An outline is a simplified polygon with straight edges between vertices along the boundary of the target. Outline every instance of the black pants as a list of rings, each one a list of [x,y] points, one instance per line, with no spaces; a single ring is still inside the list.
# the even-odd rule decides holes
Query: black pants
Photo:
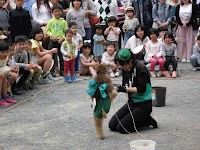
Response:
[[[30,74],[30,71],[23,69],[25,68],[20,68],[19,70],[19,74],[20,78],[17,83],[16,80],[12,85],[12,90],[15,90],[17,87],[18,89],[25,85],[25,83]]]
[[[53,70],[55,70],[55,67],[58,67],[58,62],[57,55],[59,57],[60,71],[64,71],[64,65],[63,56],[60,50],[61,44],[57,43],[59,42],[54,42],[54,41],[50,39],[49,42],[48,49],[57,48],[58,48],[58,53],[57,54],[53,54],[53,57],[52,57],[54,61],[54,65],[52,69]]]
[[[122,108],[117,111],[116,115],[114,115],[111,119],[109,123],[109,126],[110,130],[119,132],[123,134],[125,134],[127,133],[122,127],[119,123],[116,117],[117,114],[117,116],[124,128],[129,132],[133,132],[135,131],[132,117],[131,116],[130,111],[129,111],[127,103],[122,107]],[[151,118],[150,114],[152,111],[152,101],[147,101],[139,103],[135,103],[131,102],[133,100],[129,100],[129,104],[132,114],[134,118],[134,121],[136,125],[136,128],[143,127],[147,125],[148,125],[148,120],[154,118]]]
[[[168,72],[169,65],[172,64],[173,70],[174,71],[176,71],[177,66],[177,62],[174,56],[166,56],[165,59],[166,57],[166,61],[164,65],[164,70],[167,70]]]

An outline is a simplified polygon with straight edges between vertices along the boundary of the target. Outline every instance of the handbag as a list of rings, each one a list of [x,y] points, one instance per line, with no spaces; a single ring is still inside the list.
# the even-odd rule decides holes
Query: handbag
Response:
[[[95,26],[96,24],[100,22],[100,20],[98,15],[89,15],[88,18],[91,26]],[[92,10],[91,9],[89,5],[90,4],[89,0],[88,1],[88,10]]]
[[[98,23],[99,23],[100,20],[98,16],[96,14],[95,16],[91,15],[87,18],[89,18],[90,25],[93,26],[94,26]]]

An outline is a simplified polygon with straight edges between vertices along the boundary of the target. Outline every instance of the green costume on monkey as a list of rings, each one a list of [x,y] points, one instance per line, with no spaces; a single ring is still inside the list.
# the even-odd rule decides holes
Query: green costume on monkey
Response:
[[[96,106],[94,112],[94,116],[98,118],[102,118],[103,114],[102,116],[102,111],[105,111],[107,113],[109,112],[111,104],[108,94],[107,95],[106,91],[108,88],[108,84],[102,83],[103,84],[98,84],[96,80],[90,79],[89,82],[89,86],[87,90],[86,91],[90,96],[96,98]],[[97,97],[95,96],[98,91],[99,93]]]

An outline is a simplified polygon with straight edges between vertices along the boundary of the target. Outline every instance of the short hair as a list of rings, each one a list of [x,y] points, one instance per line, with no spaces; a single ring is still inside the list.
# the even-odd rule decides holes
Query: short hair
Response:
[[[145,28],[145,26],[141,24],[142,25],[137,25],[134,32],[135,32],[136,39],[137,38],[139,38],[136,32],[140,29],[145,32],[144,33],[142,40],[143,39],[144,40],[147,35]]]
[[[14,40],[15,44],[19,43],[20,42],[26,42],[26,40],[24,36],[25,35],[20,35],[16,36]]]
[[[70,22],[69,24],[69,28],[71,28],[73,26],[77,26],[77,23],[75,22]]]
[[[102,29],[102,26],[100,24],[96,24],[98,25],[95,25],[95,30],[98,29]]]
[[[87,42],[85,42],[82,47],[81,50],[82,48],[82,50],[86,48],[90,48],[91,50],[91,44]]]
[[[154,34],[158,35],[157,36],[158,38],[159,34],[158,29],[154,28],[150,28],[149,31],[149,35]]]
[[[62,11],[63,11],[63,7],[59,4],[54,4],[52,8],[52,12],[56,9],[58,9]]]
[[[109,46],[113,45],[115,49],[115,44],[112,42],[108,41],[106,44],[106,48]]]
[[[76,1],[80,1],[81,3],[80,7],[81,5],[82,7],[82,0],[73,0],[71,1],[72,3],[73,8],[74,6],[73,2]]]
[[[43,33],[43,31],[41,27],[39,26],[35,26],[30,33],[29,38],[30,39],[35,39],[35,35],[41,33]]]
[[[108,23],[112,22],[116,22],[117,24],[117,18],[115,16],[111,16],[110,18],[109,16],[107,21]]]
[[[163,26],[157,30],[159,30],[159,32],[165,31],[168,31],[168,27],[167,26]]]
[[[24,34],[23,36],[26,41],[30,41],[29,40]]]
[[[197,37],[197,41],[198,39],[200,42],[200,33]]]
[[[0,51],[2,51],[0,52],[5,51],[9,50],[9,47],[7,43],[3,41],[1,42],[0,43]]]
[[[73,35],[73,33],[71,29],[68,29],[65,31],[65,36],[68,32],[69,33]]]
[[[164,35],[164,39],[167,37],[172,39],[174,42],[174,36],[173,32],[169,31],[167,31]]]

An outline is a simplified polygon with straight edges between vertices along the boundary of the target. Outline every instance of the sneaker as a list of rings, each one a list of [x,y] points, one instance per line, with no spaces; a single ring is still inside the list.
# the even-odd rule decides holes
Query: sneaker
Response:
[[[76,76],[80,76],[79,72],[77,70],[75,73]]]
[[[113,72],[111,72],[110,75],[111,78],[114,78],[115,76]]]
[[[30,85],[32,88],[35,84],[35,80],[31,79],[33,80],[30,80]]]
[[[8,106],[10,104],[6,102],[5,103],[4,99],[0,98],[0,106]]]
[[[150,116],[146,121],[148,126],[152,126],[154,128],[158,128],[158,126],[156,120],[155,120]]]
[[[176,71],[173,71],[172,74],[172,78],[176,78],[177,74],[176,76]]]
[[[50,80],[55,81],[55,79],[52,75],[51,73],[47,78]]]
[[[163,71],[158,71],[157,76],[157,77],[161,77],[163,73]]]
[[[151,77],[155,78],[156,76],[156,74],[152,71],[150,71],[150,73]]]
[[[10,103],[16,103],[16,100],[13,99],[8,96],[7,96],[3,98],[5,102]]]
[[[30,81],[26,81],[22,86],[21,90],[22,89],[25,91],[27,91],[29,88],[28,82]]]
[[[186,62],[186,59],[184,57],[181,62],[184,63]]]
[[[194,66],[192,70],[194,71],[197,71],[197,68],[195,67]]]
[[[76,81],[76,76],[71,76],[71,82],[76,82],[77,80]]]
[[[45,79],[52,73],[49,71],[45,73],[42,73],[41,76],[44,80]]]
[[[15,95],[19,95],[24,94],[24,91],[20,90],[22,89],[16,88],[12,90],[12,93]]]
[[[168,71],[163,71],[163,75],[164,74],[166,78],[170,78],[171,76]]]
[[[73,82],[71,80],[71,77],[69,76],[65,76],[65,82],[69,83]]]
[[[187,59],[186,62],[189,63],[190,63],[190,60]]]
[[[54,81],[47,79],[49,78],[44,79],[41,77],[42,78],[38,78],[40,79],[38,80],[40,84],[49,84],[53,82]]]
[[[115,77],[119,77],[119,72],[116,72],[115,75]]]

